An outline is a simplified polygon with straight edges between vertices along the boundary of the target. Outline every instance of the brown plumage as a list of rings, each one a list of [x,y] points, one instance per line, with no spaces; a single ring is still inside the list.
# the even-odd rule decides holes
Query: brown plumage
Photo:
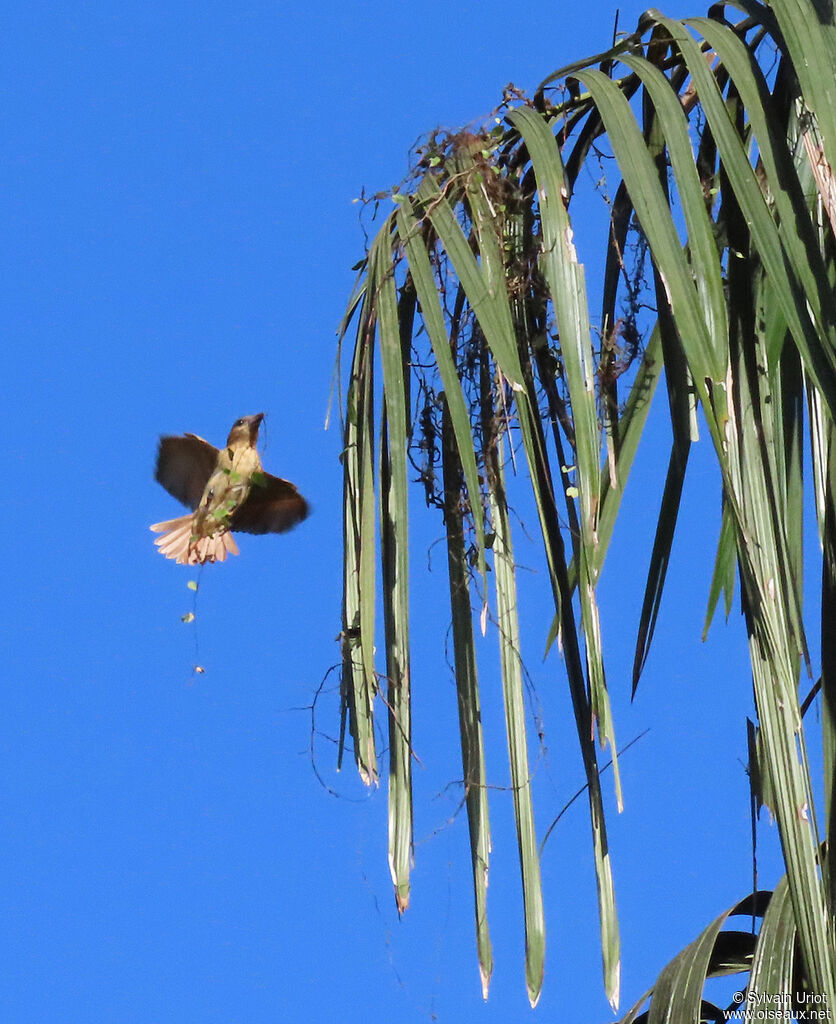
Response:
[[[197,435],[165,436],[160,439],[155,477],[173,496],[194,511],[190,514],[152,525],[151,530],[163,535],[154,541],[161,553],[181,564],[198,564],[225,560],[228,554],[239,554],[230,530],[257,534],[289,531],[309,514],[309,506],[293,484],[263,471],[256,445],[263,414],[238,419],[231,429],[225,448],[219,450]]]

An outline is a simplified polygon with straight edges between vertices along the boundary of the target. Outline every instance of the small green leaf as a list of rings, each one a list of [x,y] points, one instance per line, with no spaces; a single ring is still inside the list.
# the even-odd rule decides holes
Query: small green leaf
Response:
[[[198,591],[198,584],[196,580],[191,580],[187,582],[187,588],[193,591]]]
[[[237,509],[237,502],[233,499],[226,499],[220,507],[211,512],[211,516],[214,521],[223,525]]]
[[[256,471],[251,476],[251,482],[253,485],[262,487],[267,485],[267,479],[266,474],[260,471]]]
[[[574,486],[567,487],[565,492],[568,497],[573,498],[577,498],[579,494],[578,488]]]

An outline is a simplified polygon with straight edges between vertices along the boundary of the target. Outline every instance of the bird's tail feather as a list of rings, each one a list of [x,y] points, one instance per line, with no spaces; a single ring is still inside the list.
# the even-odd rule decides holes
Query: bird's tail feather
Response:
[[[237,555],[239,551],[236,543],[229,531],[224,530],[211,536],[192,539],[193,515],[186,515],[177,518],[154,524],[150,527],[151,531],[163,534],[154,541],[161,554],[179,564],[201,564],[206,562],[225,561],[227,554]]]

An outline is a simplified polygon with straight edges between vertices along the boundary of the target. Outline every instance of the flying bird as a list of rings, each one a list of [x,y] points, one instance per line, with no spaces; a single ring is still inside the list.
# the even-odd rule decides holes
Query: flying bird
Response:
[[[235,420],[224,448],[220,450],[195,434],[160,437],[155,478],[169,493],[194,511],[189,514],[152,525],[151,530],[162,535],[154,541],[161,553],[179,564],[198,564],[225,560],[227,555],[240,553],[230,531],[258,534],[286,532],[306,518],[310,507],[293,484],[263,471],[256,446],[259,429],[265,414],[260,413]]]

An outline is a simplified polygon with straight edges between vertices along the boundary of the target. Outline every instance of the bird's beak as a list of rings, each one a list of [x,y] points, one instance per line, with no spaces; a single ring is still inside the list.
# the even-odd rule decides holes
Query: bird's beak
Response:
[[[264,418],[265,414],[263,413],[258,413],[248,418],[250,431],[250,444],[255,447],[260,426]]]

